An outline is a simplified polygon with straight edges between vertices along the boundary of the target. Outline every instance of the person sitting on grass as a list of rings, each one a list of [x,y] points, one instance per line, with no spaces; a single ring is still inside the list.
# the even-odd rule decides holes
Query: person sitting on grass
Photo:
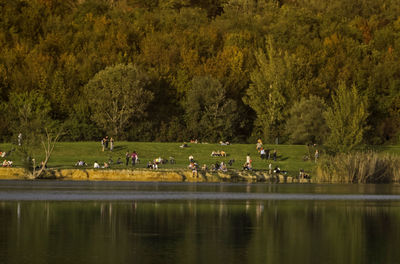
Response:
[[[252,169],[251,167],[251,163],[247,162],[245,162],[243,166],[243,170],[248,170],[248,171]]]
[[[96,161],[95,160],[93,167],[96,169],[100,168],[100,166],[98,162]]]
[[[188,164],[188,169],[192,169],[192,171],[195,167],[196,169],[198,165],[194,162],[190,162],[189,166]]]
[[[14,162],[10,161],[7,161],[6,158],[3,162],[2,167],[12,167],[12,163]]]
[[[194,162],[194,158],[193,155],[190,155],[188,159],[189,159],[189,162]]]
[[[83,160],[78,160],[78,162],[74,165],[77,166],[87,166],[86,162],[82,161]]]
[[[196,166],[194,166],[192,170],[192,176],[198,178],[198,172]]]
[[[278,167],[276,166],[274,170],[274,173],[279,174],[287,174],[287,171],[283,170],[282,170]]]
[[[218,161],[215,163],[214,169],[216,170],[216,171],[220,169],[220,165]]]
[[[153,162],[157,164],[162,164],[163,163],[163,159],[161,157],[157,157],[159,158],[156,158]]]
[[[220,167],[219,169],[223,172],[227,172],[227,167],[225,163],[223,162],[221,162]]]

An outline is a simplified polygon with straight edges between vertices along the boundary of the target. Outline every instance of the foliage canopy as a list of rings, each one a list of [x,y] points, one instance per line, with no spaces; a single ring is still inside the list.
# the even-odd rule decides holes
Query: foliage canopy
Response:
[[[400,134],[400,63],[400,2],[391,0],[332,0],[328,1],[284,0],[172,0],[168,1],[118,0],[16,0],[12,1],[0,1],[0,54],[0,133],[2,141],[15,137],[14,118],[9,106],[17,95],[32,93],[42,96],[49,108],[47,114],[50,118],[66,124],[70,133],[63,140],[97,140],[107,134],[114,134],[129,140],[152,141],[166,141],[187,140],[194,135],[213,142],[226,139],[242,142],[260,136],[266,141],[295,139],[295,131],[289,129],[290,111],[300,99],[317,96],[326,102],[325,108],[335,105],[333,98],[342,84],[349,91],[353,84],[366,101],[368,116],[365,120],[366,125],[375,128],[367,134],[362,133],[361,142],[379,144],[398,141]],[[212,120],[208,114],[211,106],[201,102],[200,111],[204,116],[194,118],[193,105],[186,103],[205,96],[216,100],[223,97],[224,109],[219,115],[223,126]],[[114,99],[125,94],[122,90],[134,88],[139,91],[134,98],[142,97],[139,101],[126,97],[139,106],[136,113],[123,110],[121,102]],[[89,94],[87,88],[95,83],[99,75],[107,75],[102,71],[110,71],[108,88],[116,92],[111,93]],[[122,73],[109,70],[116,67],[123,72],[124,67],[135,67],[136,80],[143,80],[138,86],[132,80],[118,85],[110,81]],[[108,118],[113,102],[120,114]],[[210,87],[216,90],[214,95],[196,91]],[[208,79],[208,87],[196,82]],[[100,105],[108,109],[106,113],[100,111]]]

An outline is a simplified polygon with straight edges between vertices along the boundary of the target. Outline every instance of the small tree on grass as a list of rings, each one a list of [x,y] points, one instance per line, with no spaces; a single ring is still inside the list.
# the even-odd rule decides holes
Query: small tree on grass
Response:
[[[50,158],[55,145],[62,133],[61,126],[56,124],[49,116],[51,108],[49,103],[42,94],[36,91],[30,91],[32,92],[16,93],[11,93],[9,102],[6,109],[8,115],[10,119],[11,128],[15,139],[16,145],[15,149],[17,153],[21,158],[23,162],[23,165],[29,175],[33,178],[37,178],[41,176],[44,170],[46,165]],[[35,157],[40,151],[41,145],[44,149],[44,158],[42,163],[38,170],[36,168],[37,166]],[[16,139],[21,133],[21,141]]]
[[[44,159],[37,168],[35,159],[33,159],[33,167],[31,175],[32,178],[40,178],[42,175],[51,156],[55,146],[58,141],[62,135],[62,128],[55,132],[53,132],[49,131],[46,127],[45,132],[46,133],[41,136],[41,144],[43,148],[44,152]]]
[[[366,121],[368,116],[367,107],[367,99],[359,94],[355,86],[353,86],[349,90],[344,83],[341,83],[338,88],[335,95],[332,96],[332,105],[323,113],[330,131],[328,138],[325,144],[331,152],[347,152],[352,150],[361,144],[365,133],[367,129]]]
[[[117,137],[121,135],[128,124],[133,118],[144,114],[148,105],[153,98],[153,93],[145,88],[150,83],[147,75],[136,66],[132,65],[124,65],[120,64],[113,67],[109,67],[101,71],[94,76],[84,88],[87,101],[92,113],[92,120],[100,127],[112,135]]]

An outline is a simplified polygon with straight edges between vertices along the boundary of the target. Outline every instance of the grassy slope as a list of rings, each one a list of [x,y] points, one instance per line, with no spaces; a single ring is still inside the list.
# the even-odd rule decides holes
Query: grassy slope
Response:
[[[84,160],[91,166],[96,159],[100,164],[111,157],[115,162],[119,156],[124,164],[111,166],[114,168],[125,168],[125,155],[126,151],[137,151],[141,162],[135,167],[140,168],[145,167],[148,161],[156,158],[160,156],[167,159],[171,156],[175,158],[176,164],[168,164],[160,166],[168,169],[179,168],[186,168],[189,163],[188,158],[192,154],[201,167],[205,163],[209,167],[217,161],[223,161],[227,162],[231,159],[236,160],[231,168],[240,169],[245,161],[248,152],[253,160],[253,168],[257,170],[267,170],[269,162],[272,162],[273,167],[278,166],[283,170],[288,170],[290,175],[297,175],[300,168],[311,172],[315,164],[311,161],[303,161],[303,157],[307,152],[307,147],[303,145],[264,145],[264,147],[272,149],[276,147],[278,154],[278,158],[276,162],[271,161],[261,160],[255,147],[255,144],[234,144],[227,146],[221,146],[218,144],[188,144],[189,148],[180,148],[181,143],[134,142],[116,142],[115,147],[113,152],[108,151],[102,152],[101,147],[99,142],[61,142],[56,145],[55,150],[48,165],[54,168],[72,168],[75,163],[80,159]],[[381,150],[393,153],[400,154],[400,147],[390,146],[378,148]],[[221,150],[225,151],[228,155],[227,157],[210,157],[211,152]],[[14,153],[7,159],[12,159],[17,166],[21,164]],[[12,146],[9,144],[0,144],[0,150],[9,150]]]

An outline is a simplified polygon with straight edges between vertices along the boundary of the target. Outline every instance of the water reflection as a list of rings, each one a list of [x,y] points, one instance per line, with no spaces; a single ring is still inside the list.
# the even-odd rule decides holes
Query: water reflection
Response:
[[[399,202],[337,201],[256,201],[230,202],[224,201],[150,202],[135,201],[131,202],[1,202],[0,207],[0,263],[43,263],[44,258],[50,263],[69,263],[73,262],[88,263],[119,262],[124,263],[134,259],[141,259],[140,263],[185,263],[189,262],[268,263],[312,263],[318,260],[324,263],[395,263],[400,257],[397,247],[400,239],[398,224],[400,220]]]
[[[92,192],[105,199],[59,200],[11,200],[3,199],[0,203],[0,263],[125,263],[129,262],[146,263],[337,263],[397,263],[400,253],[397,247],[400,241],[400,200],[392,198],[399,194],[398,188],[390,186],[345,186],[319,186],[241,185],[167,185],[129,184],[55,183],[25,185],[9,182],[0,184],[0,194],[13,195],[27,194],[31,196],[61,195],[72,194],[76,197],[93,197]],[[152,195],[153,199],[137,199],[117,201],[109,198],[124,193],[133,194],[138,192]],[[266,199],[267,195],[285,197],[314,195],[312,199]],[[326,194],[345,197],[359,195],[359,199],[314,199]],[[188,199],[155,199],[155,197],[167,197],[177,193]],[[226,192],[230,196],[236,195],[245,199],[227,199]],[[198,199],[197,193],[211,196],[207,199]],[[375,199],[389,195],[392,199]]]

